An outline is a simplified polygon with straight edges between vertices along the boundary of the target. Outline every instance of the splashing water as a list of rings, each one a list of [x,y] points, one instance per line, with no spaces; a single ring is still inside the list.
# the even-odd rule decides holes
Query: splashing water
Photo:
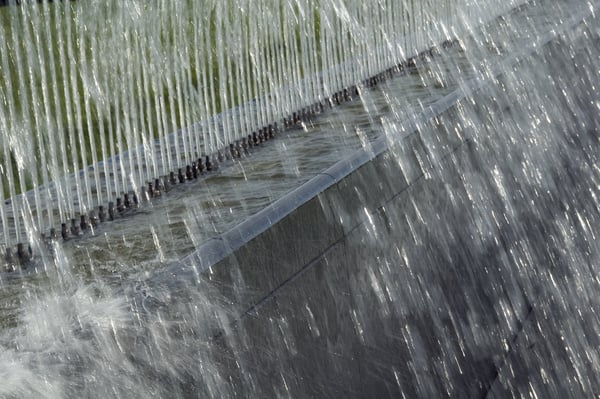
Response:
[[[474,24],[481,14],[455,15],[467,21],[460,48],[452,48],[370,90],[363,89],[353,101],[303,121],[302,128],[289,130],[267,145],[276,151],[259,151],[197,184],[148,203],[147,210],[75,242],[53,244],[52,254],[40,250],[42,274],[2,274],[0,397],[25,397],[592,397],[598,394],[598,264],[599,204],[597,63],[600,56],[600,33],[593,3],[554,4],[548,1],[529,4],[493,20]],[[186,264],[209,255],[204,252],[177,262],[216,234],[225,232],[302,183],[309,182],[338,161],[358,153],[368,153],[372,160],[324,191],[239,250],[206,270]],[[183,275],[160,274],[173,263],[191,272]],[[412,19],[426,11],[410,2]],[[125,107],[126,92],[115,94],[118,107]],[[213,89],[231,100],[231,87]],[[132,19],[140,10],[128,3]],[[447,110],[425,118],[430,109]],[[338,6],[339,24],[346,15]],[[333,27],[347,34],[345,24]]]

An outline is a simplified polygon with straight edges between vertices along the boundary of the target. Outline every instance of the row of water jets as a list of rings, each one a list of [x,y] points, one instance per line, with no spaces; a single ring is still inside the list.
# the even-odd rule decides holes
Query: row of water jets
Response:
[[[492,380],[509,391],[487,397],[588,397],[597,391],[598,349],[597,261],[598,191],[589,185],[597,181],[597,67],[600,56],[598,21],[587,24],[513,66],[513,54],[538,48],[540,35],[561,30],[564,21],[588,6],[585,1],[554,2],[549,0],[500,19],[461,38],[465,51],[447,51],[429,64],[372,91],[362,90],[360,100],[329,112],[322,118],[343,136],[363,121],[391,141],[404,135],[401,121],[414,115],[410,104],[420,103],[424,93],[439,98],[441,84],[469,92],[470,80],[492,76],[491,83],[406,139],[418,137],[422,152],[409,144],[390,148],[387,167],[398,164],[403,173],[385,173],[374,185],[396,186],[406,176],[425,173],[413,188],[378,210],[364,201],[349,215],[344,202],[370,197],[358,184],[353,197],[332,195],[319,208],[348,232],[348,238],[291,278],[279,269],[289,270],[275,254],[298,255],[294,248],[301,242],[309,251],[318,245],[312,235],[277,237],[261,257],[240,258],[201,275],[169,275],[166,283],[146,276],[163,258],[141,264],[131,255],[145,250],[139,242],[126,239],[133,231],[115,228],[132,251],[120,251],[113,246],[86,253],[84,270],[80,270],[72,245],[58,245],[46,273],[15,278],[1,275],[3,305],[0,309],[0,398],[110,397],[482,397]],[[275,274],[290,283],[247,313],[244,305],[264,296],[258,288]],[[157,228],[154,246],[149,242],[150,258],[172,244],[174,235],[153,220],[146,229]],[[324,137],[325,130],[290,131],[268,145],[279,149],[297,137]],[[182,218],[189,218],[189,233],[205,220],[193,217],[204,205],[181,201]],[[222,176],[269,157],[266,149],[231,168],[222,168]],[[448,158],[444,139],[455,131],[460,148]],[[353,112],[362,116],[336,124],[331,121]],[[178,192],[152,203],[154,214],[158,203],[171,202]],[[231,273],[232,279],[221,286],[219,276]],[[115,267],[101,252],[114,252]],[[249,172],[247,186],[258,183]],[[198,266],[184,264],[191,274]],[[531,303],[528,316],[520,312]],[[492,70],[505,72],[499,79]]]
[[[29,258],[40,236],[68,238],[126,208],[136,207],[169,186],[215,168],[225,157],[234,158],[246,152],[248,148],[274,136],[278,129],[296,123],[305,113],[313,113],[360,92],[360,88],[377,82],[373,78],[397,68],[398,64],[456,36],[482,16],[481,7],[489,18],[514,6],[513,2],[472,2],[468,0],[420,1],[415,0],[366,2],[351,0],[289,0],[165,1],[152,2],[30,2],[0,9],[0,56],[0,201],[0,249],[11,259],[15,244],[19,258]]]

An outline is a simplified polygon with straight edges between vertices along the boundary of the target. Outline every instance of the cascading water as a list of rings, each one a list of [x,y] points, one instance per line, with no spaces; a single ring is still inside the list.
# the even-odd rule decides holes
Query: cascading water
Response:
[[[598,283],[595,269],[598,262],[598,83],[599,34],[594,2],[532,2],[523,6],[487,4],[380,1],[370,8],[360,1],[301,1],[140,3],[134,2],[84,5],[80,2],[30,4],[4,9],[0,53],[5,79],[0,88],[2,151],[2,235],[7,249],[18,243],[32,244],[34,258],[2,274],[0,393],[2,397],[412,397],[462,396],[515,397],[592,397],[598,394]],[[62,242],[59,223],[73,219],[88,229],[84,235]],[[108,214],[114,201],[114,221],[93,226],[89,211],[99,220],[100,204]],[[193,179],[206,155],[219,171]],[[422,53],[454,36],[461,40],[460,46]],[[276,123],[278,139],[254,145],[254,131],[265,140]],[[178,186],[163,196],[167,184]],[[59,237],[47,239],[51,227]],[[126,208],[124,192],[132,197]]]
[[[33,4],[3,9],[1,64],[7,78],[0,87],[2,98],[2,199],[9,199],[2,211],[3,230],[1,240],[10,251],[17,243],[32,244],[29,235],[64,236],[78,235],[79,228],[123,207],[136,206],[173,184],[185,180],[219,162],[225,156],[235,157],[247,146],[272,136],[277,127],[297,123],[301,116],[321,109],[326,104],[342,100],[368,79],[456,35],[462,28],[450,18],[475,6],[446,0],[442,4],[382,1],[374,8],[358,2],[323,2],[308,0],[290,2],[198,1],[145,3],[130,2],[87,5],[67,2]],[[511,7],[507,5],[490,7],[494,15]]]

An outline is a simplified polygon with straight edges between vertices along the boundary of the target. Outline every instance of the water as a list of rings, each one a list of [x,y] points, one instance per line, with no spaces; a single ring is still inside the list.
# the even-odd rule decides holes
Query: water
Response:
[[[565,32],[560,39],[528,55],[533,43],[548,32],[558,30],[588,5],[539,4],[524,8],[462,38],[462,49],[456,46],[413,71],[400,75],[349,103],[307,120],[300,129],[289,130],[239,162],[227,164],[216,174],[150,201],[134,215],[102,226],[94,234],[58,246],[36,264],[46,272],[24,275],[3,273],[0,396],[13,397],[341,397],[391,397],[484,396],[489,390],[500,397],[591,397],[598,394],[597,310],[598,219],[597,96],[598,27],[595,18]],[[298,273],[263,294],[260,279],[274,281],[297,244],[307,252],[318,245],[302,238],[303,224],[289,240],[274,241],[268,252],[256,255],[262,262],[234,258],[231,270],[211,270],[192,281],[155,281],[154,275],[219,232],[223,232],[346,156],[382,136],[395,143],[402,135],[401,122],[475,78],[492,80],[448,115],[421,126],[417,140],[414,134],[391,146],[385,162],[400,169],[400,176],[383,178],[378,192],[413,178],[407,191],[372,207],[368,189],[357,183],[350,195],[320,196],[322,212],[330,216],[317,227],[338,226],[347,233]],[[220,284],[219,273],[231,273],[234,283]],[[439,140],[454,131],[454,146]],[[521,62],[508,63],[521,50]],[[505,74],[492,77],[499,65]],[[243,307],[254,296],[252,308]]]
[[[229,2],[187,1],[178,4],[162,1],[151,5],[135,2],[86,5],[76,2],[38,3],[2,9],[2,70],[7,78],[0,87],[2,102],[2,198],[7,200],[2,211],[2,244],[10,249],[17,243],[36,245],[33,241],[53,228],[60,232],[61,224],[100,213],[98,207],[123,200],[126,193],[144,203],[148,196],[147,184],[209,156],[215,158],[218,151],[224,153],[244,139],[269,127],[283,126],[294,114],[326,102],[335,95],[461,32],[465,27],[449,16],[467,14],[466,22],[480,17],[473,4],[446,1],[441,4],[405,2],[395,6],[386,0],[369,9],[354,1],[333,3],[310,0],[287,2],[272,1],[252,2],[233,0]],[[487,19],[512,6],[487,6]]]

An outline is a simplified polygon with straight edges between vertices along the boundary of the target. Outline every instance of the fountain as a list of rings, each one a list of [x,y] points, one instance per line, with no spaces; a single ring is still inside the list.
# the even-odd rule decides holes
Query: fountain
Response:
[[[373,8],[354,1],[321,2],[316,0],[129,3],[83,5],[79,2],[28,4],[2,9],[1,69],[11,75],[0,87],[2,154],[2,240],[7,257],[1,277],[3,295],[0,367],[2,397],[285,397],[592,396],[598,393],[596,266],[598,258],[597,73],[593,67],[600,55],[596,3],[506,3],[379,1]]]
[[[274,136],[280,128],[298,124],[302,118],[357,95],[360,88],[372,86],[402,66],[404,60],[408,65],[438,44],[445,44],[462,29],[451,17],[460,12],[472,12],[473,5],[445,1],[439,6],[427,1],[418,5],[411,1],[396,7],[390,1],[373,8],[353,2],[330,2],[306,1],[291,2],[265,1],[260,3],[196,1],[173,5],[163,1],[151,6],[134,3],[96,5],[89,7],[67,2],[34,4],[4,8],[2,67],[9,77],[2,86],[3,175],[1,200],[8,200],[0,216],[4,223],[0,241],[11,253],[19,242],[23,248],[33,245],[30,226],[46,237],[70,238],[105,214],[111,220],[120,209],[136,207],[176,184],[189,181],[228,158],[238,158],[242,153]],[[511,7],[507,5],[491,7],[490,17]]]

